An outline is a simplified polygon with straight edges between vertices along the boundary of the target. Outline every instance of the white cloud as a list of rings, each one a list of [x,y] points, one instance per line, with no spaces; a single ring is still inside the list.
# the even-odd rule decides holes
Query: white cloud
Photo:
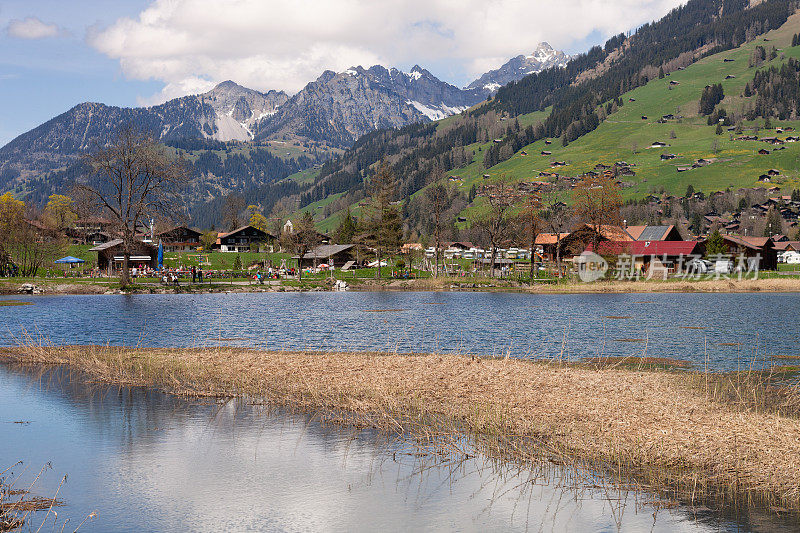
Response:
[[[256,0],[156,0],[136,18],[121,18],[107,28],[90,30],[86,40],[100,52],[119,60],[122,70],[129,78],[162,80],[167,86],[155,99],[160,100],[194,91],[197,87],[228,79],[256,89],[282,89],[294,93],[326,69],[341,71],[351,66],[380,63],[388,66],[452,62],[465,79],[497,66],[510,57],[531,51],[544,39],[557,48],[567,48],[593,35],[610,36],[664,15],[670,9],[680,4],[680,0],[481,0],[400,0],[376,2],[372,0],[296,0],[292,2]]]
[[[59,28],[56,24],[48,24],[36,17],[27,17],[24,19],[15,19],[10,21],[6,30],[8,34],[12,37],[23,39],[40,39],[58,36],[61,32]]]

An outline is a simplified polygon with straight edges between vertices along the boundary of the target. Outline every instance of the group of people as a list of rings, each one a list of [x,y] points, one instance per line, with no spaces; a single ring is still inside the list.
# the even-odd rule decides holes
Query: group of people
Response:
[[[198,267],[192,266],[191,270],[192,276],[192,283],[197,283],[195,282],[203,283],[203,271],[202,269]]]

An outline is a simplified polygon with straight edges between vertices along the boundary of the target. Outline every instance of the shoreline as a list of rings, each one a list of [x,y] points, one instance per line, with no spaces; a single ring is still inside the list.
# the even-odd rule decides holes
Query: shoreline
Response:
[[[481,279],[449,278],[409,280],[360,280],[348,288],[349,292],[429,291],[434,292],[501,292],[527,294],[614,294],[637,293],[787,293],[800,292],[800,277],[735,280],[709,280],[687,281],[678,280],[656,281],[603,281],[584,283],[578,281],[561,284],[537,284],[531,285],[503,280],[488,281]],[[97,283],[90,280],[61,281],[44,279],[21,282],[6,280],[0,282],[0,296],[28,294],[42,295],[161,294],[259,293],[296,292],[331,292],[331,286],[325,282],[308,282],[302,286],[275,284],[184,284],[177,288],[159,285],[135,286],[131,290],[121,291],[114,282]],[[32,292],[22,290],[23,285],[34,285]]]
[[[178,395],[255,398],[314,413],[327,413],[330,420],[358,427],[369,426],[432,442],[432,435],[454,442],[466,435],[485,444],[493,456],[519,462],[545,461],[589,467],[626,483],[634,481],[642,488],[694,503],[705,501],[769,508],[800,514],[800,400],[796,391],[773,397],[761,391],[770,402],[738,404],[736,398],[744,390],[751,394],[759,383],[742,376],[743,390],[731,392],[725,378],[696,372],[658,370],[658,365],[610,360],[602,364],[576,364],[435,354],[396,355],[377,353],[276,352],[229,348],[162,349],[77,346],[55,347],[33,346],[0,349],[0,362],[36,369],[61,364],[95,381],[122,385],[154,387]]]

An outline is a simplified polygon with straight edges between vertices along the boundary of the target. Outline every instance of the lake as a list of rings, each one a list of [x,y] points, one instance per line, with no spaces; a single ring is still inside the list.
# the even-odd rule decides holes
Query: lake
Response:
[[[58,531],[67,518],[70,532],[92,511],[98,514],[79,531],[617,531],[786,531],[797,527],[797,522],[782,521],[770,515],[724,517],[704,508],[655,510],[649,495],[604,488],[588,473],[565,472],[553,467],[540,471],[498,466],[480,454],[462,463],[437,463],[428,456],[417,456],[413,447],[371,432],[324,425],[307,417],[243,403],[187,400],[145,389],[89,385],[56,368],[39,376],[0,365],[0,470],[21,460],[25,466],[13,468],[21,484],[30,482],[42,466],[49,462],[52,466],[35,485],[36,495],[53,496],[64,474],[68,478],[57,494],[67,503],[58,509],[57,527],[52,514],[42,531]],[[44,517],[44,512],[31,522],[34,532]]]
[[[800,345],[796,332],[800,329],[800,295],[791,293],[649,294],[580,294],[554,295],[472,292],[318,292],[310,293],[265,293],[149,295],[26,296],[12,298],[30,301],[33,305],[0,307],[0,346],[18,343],[24,330],[35,342],[157,346],[211,346],[220,344],[274,349],[371,350],[406,352],[437,351],[569,360],[610,355],[642,355],[690,360],[699,369],[730,370],[773,363],[773,355],[799,355]]]

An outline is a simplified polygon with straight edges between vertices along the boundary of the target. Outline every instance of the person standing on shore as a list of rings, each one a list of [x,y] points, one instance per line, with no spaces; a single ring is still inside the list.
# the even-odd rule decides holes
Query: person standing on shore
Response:
[[[203,282],[203,270],[198,268],[197,271],[198,280],[201,285]]]
[[[192,266],[191,273],[192,271],[192,283],[194,283],[197,281],[197,277],[196,268],[195,266]]]

